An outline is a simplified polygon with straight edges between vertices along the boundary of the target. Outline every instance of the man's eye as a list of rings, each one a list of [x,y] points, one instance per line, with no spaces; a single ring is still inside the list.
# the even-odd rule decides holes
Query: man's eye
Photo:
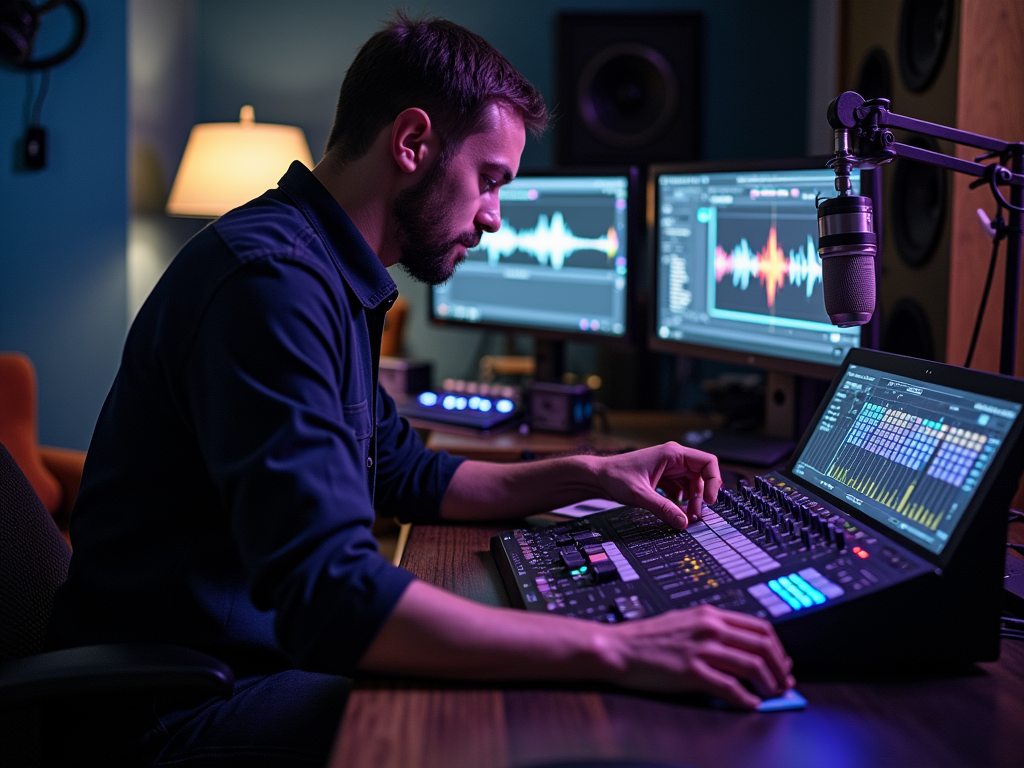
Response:
[[[497,180],[491,178],[485,175],[481,177],[482,187],[485,192],[490,192],[495,190],[498,186]]]

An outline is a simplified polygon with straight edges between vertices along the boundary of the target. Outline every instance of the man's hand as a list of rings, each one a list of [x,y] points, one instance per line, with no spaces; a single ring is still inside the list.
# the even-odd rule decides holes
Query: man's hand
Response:
[[[481,680],[537,680],[602,681],[629,688],[662,692],[703,691],[744,709],[756,707],[761,697],[776,696],[796,684],[790,673],[792,665],[770,624],[755,617],[708,607],[672,611],[653,617],[612,625],[559,616],[480,605],[420,581],[412,581],[360,662],[361,669],[385,673]]]
[[[749,615],[703,606],[692,609],[671,611],[649,619],[608,626],[609,653],[613,667],[619,671],[611,681],[626,687],[659,692],[686,691],[704,691],[741,708],[756,708],[760,697],[778,696],[796,684],[791,673],[792,665],[770,623]]]
[[[682,529],[692,520],[699,519],[702,502],[714,503],[722,484],[717,458],[713,455],[671,442],[666,444],[603,459],[598,468],[600,475],[599,481],[607,498],[625,505],[646,508],[671,526]],[[683,500],[687,501],[686,512],[677,503]],[[658,487],[664,492],[665,497],[657,493]]]

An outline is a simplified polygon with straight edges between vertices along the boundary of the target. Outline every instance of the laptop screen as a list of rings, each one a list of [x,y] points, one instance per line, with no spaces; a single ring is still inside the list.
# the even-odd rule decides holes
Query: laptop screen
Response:
[[[851,364],[845,371],[819,421],[793,464],[793,472],[815,489],[844,502],[936,555],[942,553],[1021,410],[1021,404]]]

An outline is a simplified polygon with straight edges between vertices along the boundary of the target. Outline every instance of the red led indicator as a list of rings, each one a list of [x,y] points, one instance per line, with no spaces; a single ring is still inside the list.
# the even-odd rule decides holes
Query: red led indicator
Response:
[[[864,559],[869,557],[869,553],[867,551],[862,550],[856,553],[861,559]]]

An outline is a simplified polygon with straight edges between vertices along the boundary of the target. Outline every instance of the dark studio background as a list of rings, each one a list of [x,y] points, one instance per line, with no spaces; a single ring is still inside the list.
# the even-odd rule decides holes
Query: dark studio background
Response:
[[[14,161],[40,77],[0,68],[0,349],[25,351],[39,371],[40,442],[84,449],[113,376],[130,320],[177,247],[205,222],[167,219],[161,211],[192,123],[236,120],[242,104],[253,104],[257,120],[302,126],[317,161],[327,137],[340,81],[359,45],[378,28],[393,4],[306,0],[288,3],[263,0],[82,0],[89,17],[89,34],[78,54],[52,70],[41,119],[50,136],[49,166],[40,172],[23,172]],[[560,12],[696,12],[703,17],[701,157],[707,159],[798,156],[828,150],[828,128],[820,118],[833,86],[836,3],[805,0],[673,0],[628,2],[522,0],[516,3],[440,0],[429,5],[410,4],[411,12],[426,10],[466,26],[487,38],[541,90],[556,113],[556,18]],[[412,314],[406,337],[406,354],[435,361],[435,377],[472,375],[476,353],[501,347],[505,340],[473,330],[431,328],[425,320],[426,290],[394,271]],[[541,168],[555,163],[555,133],[542,142],[528,141],[522,168]],[[43,25],[37,49],[59,45],[69,23],[56,12]],[[599,364],[594,349],[571,344],[568,365],[582,373]],[[677,397],[688,372],[669,365],[667,385]]]

